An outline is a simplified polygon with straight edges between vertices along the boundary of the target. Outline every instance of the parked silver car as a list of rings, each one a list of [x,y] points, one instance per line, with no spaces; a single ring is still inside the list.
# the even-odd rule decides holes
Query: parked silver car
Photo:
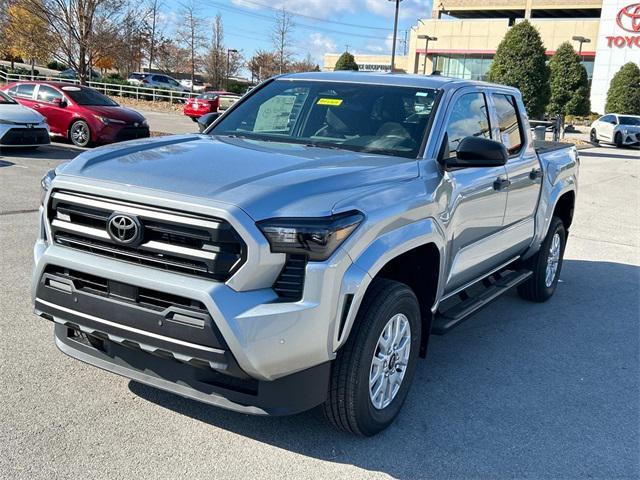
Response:
[[[21,105],[7,94],[0,90],[0,148],[19,147],[24,147],[35,148],[50,143],[49,130],[45,117],[34,110]]]
[[[190,90],[181,84],[175,79],[167,75],[161,74],[146,74],[142,79],[142,87],[154,88],[182,92],[189,92]]]

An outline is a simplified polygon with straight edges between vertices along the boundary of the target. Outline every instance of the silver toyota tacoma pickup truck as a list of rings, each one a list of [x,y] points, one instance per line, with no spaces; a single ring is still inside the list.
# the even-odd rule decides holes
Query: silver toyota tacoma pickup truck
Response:
[[[215,120],[203,133],[141,140],[89,150],[43,177],[40,233],[34,249],[33,296],[36,314],[55,323],[55,343],[64,353],[95,366],[180,395],[239,412],[274,415],[291,414],[322,405],[328,419],[337,427],[359,435],[372,435],[388,426],[397,415],[409,391],[419,358],[425,356],[430,335],[445,333],[514,286],[525,300],[546,302],[556,289],[576,197],[579,158],[574,147],[563,143],[534,145],[520,92],[510,87],[432,76],[335,72],[286,75],[265,81]]]

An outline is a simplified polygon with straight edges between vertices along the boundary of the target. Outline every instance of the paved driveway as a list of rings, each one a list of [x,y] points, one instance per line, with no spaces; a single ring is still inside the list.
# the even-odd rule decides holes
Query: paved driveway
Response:
[[[51,324],[34,316],[29,295],[31,248],[37,227],[38,179],[51,166],[76,153],[53,146],[33,155],[0,157],[0,243],[1,247],[0,387],[0,477],[9,479],[98,478],[305,478],[536,478],[639,478],[639,326],[640,236],[639,197],[640,151],[603,148],[582,151],[579,198],[557,295],[546,304],[530,304],[511,294],[483,310],[476,317],[444,337],[434,337],[427,360],[420,363],[414,385],[399,420],[380,436],[368,439],[354,438],[328,428],[317,410],[286,418],[251,417],[210,407],[115,376],[66,357],[53,344]]]

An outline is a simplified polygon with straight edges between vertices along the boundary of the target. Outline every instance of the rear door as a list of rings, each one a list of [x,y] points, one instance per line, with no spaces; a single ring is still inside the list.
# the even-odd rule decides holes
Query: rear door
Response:
[[[32,83],[21,83],[17,85],[16,92],[14,97],[18,102],[27,107],[32,108],[35,102],[34,99],[34,94],[36,85]]]
[[[494,130],[497,139],[505,145],[509,154],[509,159],[506,165],[508,180],[507,189],[507,201],[504,219],[504,231],[501,236],[503,240],[505,249],[509,254],[517,255],[521,249],[526,247],[534,236],[535,224],[534,220],[542,183],[542,174],[541,167],[537,154],[534,149],[528,126],[525,122],[523,117],[524,107],[515,96],[509,93],[492,92],[491,96]]]

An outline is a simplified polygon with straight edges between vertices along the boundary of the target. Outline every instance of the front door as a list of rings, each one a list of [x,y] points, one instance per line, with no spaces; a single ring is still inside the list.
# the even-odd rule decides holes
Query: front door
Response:
[[[507,196],[500,180],[506,181],[506,167],[479,167],[453,170],[444,172],[444,188],[449,189],[449,204],[446,208],[445,218],[440,218],[447,224],[447,234],[450,247],[448,254],[448,272],[445,293],[450,292],[497,266],[503,261],[500,243],[494,239],[502,228]],[[485,93],[471,89],[465,89],[450,102],[446,131],[449,144],[448,156],[454,156],[458,145],[463,138],[470,136],[480,136],[492,139],[492,135],[488,113],[488,105]]]

